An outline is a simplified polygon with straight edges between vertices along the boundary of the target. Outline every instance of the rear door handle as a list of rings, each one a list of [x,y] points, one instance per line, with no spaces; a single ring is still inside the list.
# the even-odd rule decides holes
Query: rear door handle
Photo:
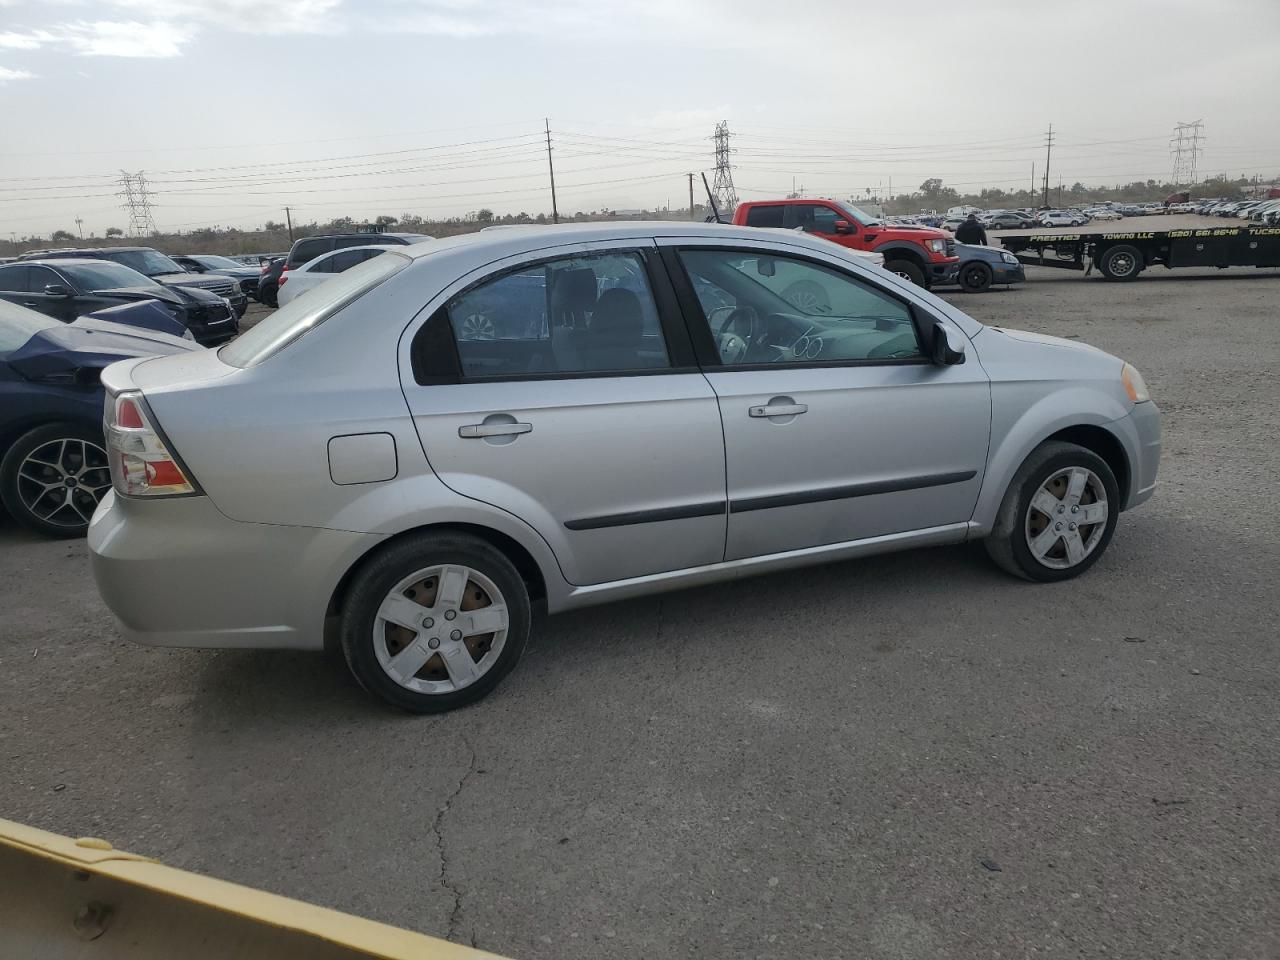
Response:
[[[32,301],[22,302],[23,307],[33,308],[37,307],[37,303]]]
[[[513,422],[497,422],[466,425],[459,427],[458,434],[460,438],[482,438],[500,436],[510,436],[528,433],[532,431],[533,425],[529,423]]]
[[[768,405],[762,406],[754,406],[749,408],[749,416],[753,418],[767,418],[799,415],[805,413],[808,408],[806,404],[800,403],[776,403],[772,402]]]

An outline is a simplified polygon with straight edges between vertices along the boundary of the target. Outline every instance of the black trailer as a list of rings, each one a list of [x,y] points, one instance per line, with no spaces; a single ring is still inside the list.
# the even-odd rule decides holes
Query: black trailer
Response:
[[[1105,233],[1043,233],[1020,236],[1000,236],[1000,243],[1024,264],[1090,271],[1096,265],[1106,280],[1134,280],[1145,267],[1157,264],[1170,268],[1185,267],[1225,267],[1237,266],[1280,267],[1280,228],[1229,227]]]

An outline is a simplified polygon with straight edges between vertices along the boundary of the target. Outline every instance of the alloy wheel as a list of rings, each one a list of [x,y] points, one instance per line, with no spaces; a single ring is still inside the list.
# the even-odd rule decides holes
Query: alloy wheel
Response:
[[[416,571],[396,584],[379,605],[374,621],[372,641],[378,662],[389,677],[400,686],[419,693],[444,694],[460,690],[478,681],[495,665],[504,647],[511,619],[505,598],[493,581],[475,569],[461,564],[443,564]]]
[[[1109,513],[1106,489],[1100,477],[1089,469],[1077,466],[1061,469],[1049,476],[1037,490],[1028,507],[1025,520],[1025,534],[1028,547],[1037,561],[1047,567],[1062,570],[1076,566],[1088,557],[1103,539]]]
[[[103,447],[77,437],[47,441],[32,450],[17,468],[17,490],[20,502],[32,517],[54,526],[74,529],[88,524],[100,500],[111,485],[108,455]]]

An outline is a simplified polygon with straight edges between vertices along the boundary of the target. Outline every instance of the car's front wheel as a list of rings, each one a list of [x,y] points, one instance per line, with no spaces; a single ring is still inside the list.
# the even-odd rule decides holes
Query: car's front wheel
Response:
[[[884,269],[905,279],[915,285],[927,288],[928,284],[924,270],[914,261],[903,259],[889,259],[884,265]]]
[[[109,463],[101,432],[85,425],[70,422],[46,424],[30,430],[15,441],[0,462],[0,499],[14,520],[31,530],[47,536],[68,538],[84,536],[98,503],[111,486]]]
[[[368,560],[358,572],[345,601],[341,630],[343,650],[353,674],[365,689],[399,708],[416,713],[443,712],[475,702],[490,692],[514,666],[523,652],[530,631],[531,613],[528,588],[510,560],[486,541],[462,535],[426,533],[401,540]]]
[[[1120,493],[1113,471],[1103,459],[1086,448],[1070,443],[1049,441],[1036,448],[1018,470],[1008,488],[993,529],[985,542],[988,554],[1005,571],[1031,581],[1049,582],[1064,580],[1079,575],[1095,563],[1105,551],[1113,535],[1120,508]]]
[[[959,274],[959,283],[963,291],[969,293],[980,293],[989,290],[993,282],[993,273],[989,265],[980,261],[973,261],[964,265]]]

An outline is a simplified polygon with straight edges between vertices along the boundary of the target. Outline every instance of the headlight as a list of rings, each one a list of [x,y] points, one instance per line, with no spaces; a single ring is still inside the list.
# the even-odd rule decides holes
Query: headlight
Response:
[[[1124,363],[1122,370],[1121,378],[1130,400],[1135,404],[1150,401],[1150,394],[1143,378],[1139,371],[1132,364]]]
[[[1001,256],[1003,261],[1010,264],[1018,264],[1019,262],[1018,258],[1013,254],[1009,252],[1002,252]]]
[[[932,239],[928,241],[928,248],[935,253],[944,253],[946,248],[946,243],[945,239]]]

